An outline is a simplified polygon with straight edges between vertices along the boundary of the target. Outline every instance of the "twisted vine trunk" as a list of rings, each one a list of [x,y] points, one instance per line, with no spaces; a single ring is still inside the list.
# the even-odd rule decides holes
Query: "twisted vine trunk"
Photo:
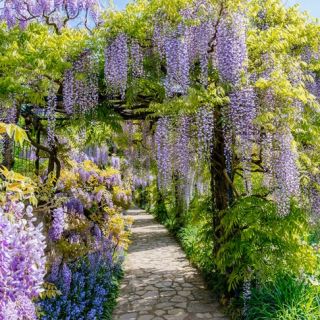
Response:
[[[13,169],[14,164],[15,160],[14,153],[14,142],[7,134],[3,139],[2,161],[1,164],[3,166],[10,170]],[[2,114],[1,119],[3,117],[2,121],[6,123],[12,123],[17,124],[19,119],[20,111],[16,106],[14,106],[10,109],[6,110],[6,113]]]
[[[7,136],[4,137],[3,142],[2,161],[2,163],[1,164],[7,168],[9,170],[11,170],[13,168],[14,164],[14,144],[12,140]]]
[[[183,213],[185,210],[184,202],[184,198],[181,191],[181,177],[177,171],[174,175],[174,187],[175,207],[175,213],[177,221],[178,227],[182,222],[182,217]]]
[[[211,189],[211,199],[213,207],[213,216],[212,225],[213,223],[214,250],[213,254],[215,255],[219,249],[219,244],[222,234],[222,230],[218,228],[220,224],[220,212],[228,207],[229,199],[229,186],[227,180],[225,176],[226,169],[225,146],[225,142],[223,132],[222,110],[222,106],[220,107],[216,107],[214,113],[214,138],[213,147],[211,151],[210,158]]]

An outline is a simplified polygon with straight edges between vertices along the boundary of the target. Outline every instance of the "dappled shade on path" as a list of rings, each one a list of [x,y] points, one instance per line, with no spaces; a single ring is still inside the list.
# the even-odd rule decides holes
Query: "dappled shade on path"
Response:
[[[157,223],[152,216],[141,210],[129,210],[128,214],[134,218],[132,241],[124,267],[125,275],[122,285],[117,307],[114,313],[113,320],[171,320],[183,320],[204,319],[219,320],[227,319],[219,309],[219,305],[210,291],[206,289],[203,281],[197,270],[191,267],[185,255],[177,243],[164,227]]]

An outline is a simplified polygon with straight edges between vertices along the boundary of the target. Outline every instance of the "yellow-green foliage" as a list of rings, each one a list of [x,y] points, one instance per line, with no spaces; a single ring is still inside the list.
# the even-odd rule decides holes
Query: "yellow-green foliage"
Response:
[[[94,206],[87,211],[90,216],[90,220],[98,223],[103,233],[107,238],[110,236],[116,246],[120,246],[127,248],[129,241],[128,225],[132,222],[121,214],[124,207],[127,207],[130,203],[130,201],[125,201],[118,197],[119,194],[125,194],[129,199],[131,196],[131,190],[123,184],[120,186],[112,186],[109,188],[99,182],[98,177],[110,178],[121,173],[116,169],[109,167],[102,169],[91,161],[85,161],[79,165],[75,162],[71,162],[71,169],[65,168],[61,171],[60,183],[64,186],[64,192],[69,192],[74,188],[80,188],[85,191],[95,194],[99,192],[102,192],[108,195],[115,205],[111,208],[107,204],[103,204],[99,208]],[[80,219],[75,216],[70,216],[68,224],[70,229],[76,230],[81,233],[85,232],[87,235],[91,226],[90,221],[87,221]],[[81,168],[92,173],[91,177],[87,181],[83,181],[76,169]],[[72,251],[72,246],[67,247],[65,243],[61,243],[61,247],[62,251],[67,253]],[[85,204],[87,199],[79,199]],[[107,221],[105,218],[105,214],[107,214]]]
[[[268,281],[272,280],[279,274],[290,274],[298,276],[303,273],[311,273],[315,270],[317,261],[315,251],[308,243],[308,222],[306,214],[293,203],[291,207],[291,212],[288,216],[284,217],[279,216],[275,204],[272,202],[259,197],[251,196],[239,200],[229,209],[221,213],[221,223],[218,228],[222,233],[222,237],[218,245],[219,249],[215,258],[215,262],[220,271],[227,274],[229,281],[229,289],[235,289],[244,279],[257,279],[261,281]]]

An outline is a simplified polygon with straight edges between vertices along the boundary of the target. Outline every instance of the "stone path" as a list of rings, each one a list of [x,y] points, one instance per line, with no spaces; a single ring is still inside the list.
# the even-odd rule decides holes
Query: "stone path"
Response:
[[[113,316],[113,320],[194,320],[199,319],[228,320],[219,309],[219,305],[205,287],[202,279],[198,273],[189,263],[182,250],[166,229],[155,221],[152,216],[141,210],[129,210],[128,214],[134,218],[132,241],[124,267],[125,275],[122,284],[118,304]]]

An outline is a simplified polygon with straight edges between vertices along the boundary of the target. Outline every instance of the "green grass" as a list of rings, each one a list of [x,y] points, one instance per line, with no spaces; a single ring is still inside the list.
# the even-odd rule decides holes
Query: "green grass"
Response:
[[[320,294],[319,287],[305,281],[300,280],[287,276],[279,276],[275,282],[269,283],[266,284],[253,289],[251,298],[248,304],[249,306],[249,310],[247,320],[267,320],[271,319],[284,320],[315,320],[320,319]]]

